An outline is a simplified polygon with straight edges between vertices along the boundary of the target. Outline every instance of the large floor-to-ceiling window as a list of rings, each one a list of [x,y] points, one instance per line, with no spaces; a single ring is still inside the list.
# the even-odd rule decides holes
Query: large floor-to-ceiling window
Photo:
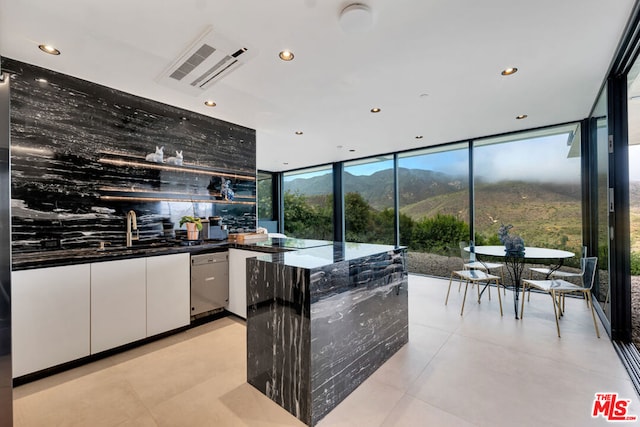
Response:
[[[284,220],[284,232],[289,237],[333,240],[333,175],[331,166],[322,166],[320,167],[291,172],[283,174]]]
[[[583,245],[581,173],[581,133],[579,123],[558,126],[473,141],[472,152],[466,142],[401,153],[397,155],[399,242],[409,248],[409,267],[411,272],[445,277],[460,264],[458,242],[469,239],[473,227],[475,244],[499,244],[497,233],[501,224],[513,226],[512,233],[522,236],[527,245],[570,250],[578,255],[566,263],[577,268]],[[395,243],[395,186],[394,155],[387,155],[344,163],[343,177],[345,234],[346,241],[391,244]],[[284,173],[285,234],[294,237],[332,239],[333,178],[330,166]],[[474,172],[474,219],[471,219],[469,178],[470,170]],[[470,165],[470,152],[473,158],[473,170]]]
[[[277,232],[277,221],[274,217],[273,184],[273,176],[271,173],[259,171],[257,175],[257,201],[258,225],[265,228],[270,232],[274,233]]]
[[[595,136],[595,154],[592,163],[596,172],[595,185],[596,196],[593,223],[596,229],[593,254],[598,257],[598,278],[593,289],[594,299],[599,303],[610,323],[611,319],[609,267],[609,244],[610,240],[609,227],[609,138],[607,102],[607,91],[603,90],[597,102],[592,116]]]
[[[394,201],[395,194],[394,185],[394,167],[393,156],[381,156],[373,158],[345,163],[343,179],[344,195],[345,235],[347,241],[371,243],[394,244],[395,240],[395,231],[394,220],[395,216]]]
[[[475,231],[477,244],[491,243],[498,244],[497,233],[501,224],[512,225],[511,233],[522,237],[526,245],[569,250],[579,255],[583,244],[582,227],[581,165],[580,128],[577,124],[563,126],[474,141],[474,181]],[[579,262],[574,258],[573,262],[576,266]]]
[[[460,268],[461,261],[450,259],[459,257],[459,241],[469,239],[469,147],[468,142],[403,153],[398,156],[399,202],[399,218],[400,244],[408,247],[408,267],[410,272],[447,277],[453,268]]]
[[[632,337],[635,345],[640,349],[640,168],[637,167],[640,163],[640,61],[637,60],[628,75],[628,138],[629,160],[629,208],[630,230],[630,259],[632,322]]]

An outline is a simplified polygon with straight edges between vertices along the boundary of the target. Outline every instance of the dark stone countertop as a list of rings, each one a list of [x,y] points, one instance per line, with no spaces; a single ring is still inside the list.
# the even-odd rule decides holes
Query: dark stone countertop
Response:
[[[347,243],[335,242],[326,242],[326,245],[321,245],[309,247],[302,250],[261,255],[257,260],[290,266],[310,269],[322,267],[344,261],[350,261],[396,250],[404,250],[404,247],[397,247],[390,245],[372,244],[348,242]]]
[[[225,240],[223,241],[210,241],[195,245],[187,246],[173,241],[148,243],[144,242],[135,242],[132,247],[120,246],[107,246],[103,251],[96,247],[80,248],[65,248],[26,252],[12,253],[12,270],[15,271],[47,267],[61,266],[88,263],[174,254],[181,253],[189,253],[194,255],[215,252],[225,251],[230,248],[234,248],[266,253],[280,252],[288,249],[280,245],[269,245],[264,243],[260,246],[255,243],[241,244]]]
[[[186,246],[177,241],[165,241],[155,242],[135,241],[132,247],[120,246],[107,246],[103,251],[95,247],[83,248],[65,248],[16,253],[12,254],[12,271],[40,268],[98,262],[182,253],[189,253],[194,255],[228,250],[230,248],[241,249],[270,254],[260,258],[265,261],[307,268],[319,267],[345,260],[355,259],[396,249],[394,246],[357,243],[343,243],[322,240],[287,238],[273,238],[258,242],[242,244],[230,241],[206,241],[198,245]]]

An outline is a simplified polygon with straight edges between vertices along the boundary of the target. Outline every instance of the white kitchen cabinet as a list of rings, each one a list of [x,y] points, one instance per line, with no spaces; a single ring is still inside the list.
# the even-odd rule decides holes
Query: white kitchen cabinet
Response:
[[[158,256],[146,258],[147,336],[151,336],[190,324],[190,255],[186,253],[177,254]]]
[[[146,258],[136,258],[91,264],[91,353],[93,354],[138,340],[146,337]]]
[[[246,319],[247,314],[246,281],[246,259],[262,255],[260,252],[250,251],[230,248],[229,251],[229,301],[227,310],[241,317]]]
[[[90,264],[77,265],[18,271],[12,273],[12,329],[13,377],[17,377],[90,355]]]

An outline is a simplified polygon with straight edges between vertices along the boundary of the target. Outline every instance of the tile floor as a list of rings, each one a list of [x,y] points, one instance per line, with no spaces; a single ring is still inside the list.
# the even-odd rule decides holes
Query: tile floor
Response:
[[[410,342],[319,423],[319,427],[340,426],[580,426],[608,424],[603,418],[592,419],[591,412],[595,392],[617,392],[621,398],[631,399],[630,414],[640,415],[640,401],[605,332],[600,340],[596,338],[589,312],[583,300],[569,300],[566,316],[561,320],[562,338],[557,338],[549,296],[534,294],[525,307],[525,320],[514,320],[511,294],[508,290],[504,317],[500,317],[495,292],[491,301],[484,297],[480,305],[469,295],[463,318],[459,313],[462,294],[453,291],[448,306],[444,306],[447,281],[410,275],[409,286],[410,320]],[[245,382],[245,325],[240,319],[227,317],[124,353],[16,388],[14,392],[14,426],[303,426],[300,422]]]

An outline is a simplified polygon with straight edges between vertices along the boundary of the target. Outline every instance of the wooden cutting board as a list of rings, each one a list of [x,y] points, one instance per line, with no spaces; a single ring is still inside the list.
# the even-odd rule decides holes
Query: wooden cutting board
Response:
[[[241,244],[248,243],[253,243],[261,241],[268,239],[268,235],[264,233],[236,233],[234,234],[229,234],[229,240],[234,241]]]

